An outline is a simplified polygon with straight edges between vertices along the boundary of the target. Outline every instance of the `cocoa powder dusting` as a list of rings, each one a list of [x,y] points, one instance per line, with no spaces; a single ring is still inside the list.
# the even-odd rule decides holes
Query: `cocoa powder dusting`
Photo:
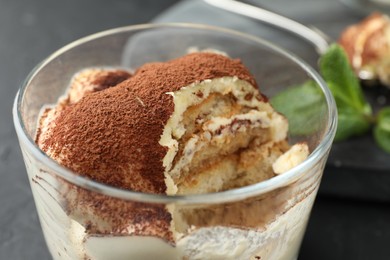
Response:
[[[239,60],[234,60],[221,55],[209,53],[193,53],[165,63],[150,63],[139,68],[131,78],[124,81],[113,87],[87,95],[78,102],[69,106],[57,117],[49,138],[43,142],[41,148],[45,151],[50,151],[51,157],[60,159],[59,163],[84,176],[103,183],[124,189],[154,193],[165,193],[164,172],[162,161],[168,149],[158,144],[165,125],[172,114],[174,109],[173,97],[166,93],[176,91],[183,87],[195,82],[227,76],[236,76],[240,79],[248,81],[257,89],[257,84],[249,72]]]
[[[92,81],[92,85],[94,86],[94,91],[100,91],[110,87],[112,87],[131,77],[131,74],[125,71],[121,70],[114,70],[116,71],[111,71],[101,72],[96,79]]]

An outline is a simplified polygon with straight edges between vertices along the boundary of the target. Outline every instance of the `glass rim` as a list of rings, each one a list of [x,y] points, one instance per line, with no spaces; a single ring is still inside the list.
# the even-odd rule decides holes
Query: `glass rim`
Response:
[[[109,196],[127,200],[143,202],[168,204],[172,203],[179,204],[212,204],[236,201],[266,193],[272,190],[282,187],[286,184],[299,178],[303,175],[323,157],[330,150],[337,126],[337,111],[334,98],[322,77],[315,70],[299,57],[280,47],[262,38],[230,29],[202,24],[184,23],[156,23],[154,24],[146,24],[132,25],[110,29],[83,37],[68,44],[54,52],[35,66],[25,79],[16,95],[13,107],[13,119],[16,131],[20,142],[26,145],[27,149],[39,160],[54,171],[55,174],[77,186]],[[42,68],[52,60],[71,49],[81,44],[107,36],[125,32],[159,28],[177,28],[200,29],[220,32],[249,40],[266,47],[280,55],[292,61],[302,69],[317,82],[323,93],[327,104],[328,120],[326,126],[325,133],[317,146],[310,154],[307,159],[295,167],[284,173],[261,182],[242,187],[224,191],[204,194],[176,195],[154,194],[125,190],[106,185],[81,176],[67,168],[62,166],[43,152],[29,135],[26,130],[22,117],[21,110],[21,106],[25,91],[32,79],[39,73]]]

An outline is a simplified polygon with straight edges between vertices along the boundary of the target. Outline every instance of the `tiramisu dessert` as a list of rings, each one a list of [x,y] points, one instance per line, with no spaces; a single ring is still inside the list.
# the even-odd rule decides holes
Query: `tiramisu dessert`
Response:
[[[360,77],[370,79],[375,78],[379,78],[380,81],[390,86],[390,20],[388,16],[380,13],[374,13],[359,23],[348,27],[341,35],[339,42],[344,48],[349,58],[351,66],[352,66]]]
[[[81,176],[120,189],[146,193],[172,195],[187,195],[219,192],[254,184],[284,173],[305,160],[310,152],[307,143],[298,143],[291,146],[287,141],[288,123],[285,117],[274,110],[264,95],[259,90],[255,79],[240,61],[217,53],[196,52],[165,62],[148,63],[138,68],[132,73],[121,69],[105,68],[87,68],[74,76],[67,92],[55,105],[43,108],[35,141],[48,156]],[[296,256],[318,185],[312,181],[294,183],[263,195],[222,204],[198,205],[165,205],[128,201],[78,187],[44,171],[33,181],[43,187],[41,197],[45,191],[56,192],[58,196],[51,195],[58,207],[58,215],[46,217],[60,219],[68,229],[48,230],[44,232],[53,256],[61,259],[292,259]],[[54,229],[50,225],[41,220],[44,229]],[[56,239],[61,232],[62,240]]]

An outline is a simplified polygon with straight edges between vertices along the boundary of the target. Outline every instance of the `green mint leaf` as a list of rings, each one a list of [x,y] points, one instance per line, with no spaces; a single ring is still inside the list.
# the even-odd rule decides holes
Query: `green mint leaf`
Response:
[[[380,147],[385,151],[389,153],[390,153],[390,107],[385,107],[387,108],[383,108],[378,114],[376,127],[375,125],[374,130],[374,137],[379,147]]]
[[[320,115],[326,110],[326,103],[323,95],[319,88],[314,81],[308,81],[300,85],[291,87],[284,91],[283,91],[272,97],[270,101],[273,107],[279,112],[286,116],[289,122],[289,128],[290,134],[299,136],[300,135],[307,135],[312,133],[317,130],[319,126],[318,117]]]
[[[371,107],[364,97],[359,81],[350,65],[344,50],[338,44],[333,44],[325,54],[320,58],[320,70],[323,77],[327,83],[336,101],[338,112],[338,128],[336,134],[335,140],[338,141],[344,140],[352,136],[362,135],[369,131],[372,125],[372,111]],[[289,119],[290,131],[291,135],[306,135],[311,133],[321,127],[318,122],[318,117],[326,108],[324,98],[322,93],[314,81],[308,81],[301,85],[292,87],[278,94],[271,99],[271,103],[275,108]],[[380,133],[384,131],[382,126]]]
[[[349,106],[347,102],[341,97],[339,95],[337,91],[333,91],[333,89],[338,89],[332,83],[328,83],[328,85],[331,90],[334,97],[336,101],[338,113],[338,126],[335,137],[334,141],[340,141],[345,140],[353,136],[356,136],[364,134],[368,132],[371,126],[371,122],[368,115],[364,112],[367,108],[363,107],[363,111],[357,111],[355,107]],[[369,111],[371,109],[369,105],[368,107]]]
[[[327,83],[336,101],[338,112],[338,128],[336,134],[335,140],[338,141],[344,140],[352,136],[361,135],[365,133],[369,130],[371,125],[372,111],[371,107],[364,97],[363,91],[360,85],[359,81],[350,65],[346,54],[342,47],[337,44],[332,44],[327,52],[320,58],[320,72]]]
[[[335,141],[340,141],[345,140],[352,136],[361,135],[367,133],[371,126],[371,124],[364,115],[357,113],[353,110],[347,109],[338,110],[338,126],[337,131],[335,137]]]
[[[369,105],[366,101],[361,87],[359,81],[350,65],[346,54],[343,48],[337,44],[332,44],[326,53],[320,58],[320,70],[323,77],[330,86],[333,95],[343,102],[337,105],[344,106],[349,106],[354,108],[361,113],[372,113]]]

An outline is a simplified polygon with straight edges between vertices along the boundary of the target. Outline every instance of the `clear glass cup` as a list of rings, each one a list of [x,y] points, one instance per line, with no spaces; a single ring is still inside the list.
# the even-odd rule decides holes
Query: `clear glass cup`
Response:
[[[337,114],[334,100],[323,80],[314,70],[297,57],[262,39],[231,30],[200,25],[180,24],[150,24],[119,28],[95,34],[71,43],[54,53],[36,67],[26,79],[16,97],[13,111],[14,121],[43,232],[49,249],[54,259],[296,259],[336,129]],[[314,132],[304,136],[288,136],[292,143],[303,140],[308,143],[311,153],[303,163],[285,173],[265,181],[248,186],[222,192],[196,195],[173,196],[149,194],[117,189],[79,176],[48,157],[34,142],[37,124],[41,109],[46,105],[55,103],[68,87],[71,77],[80,70],[89,67],[125,67],[135,68],[147,62],[168,60],[185,54],[191,47],[216,49],[227,53],[234,58],[240,58],[254,75],[263,93],[271,97],[280,91],[310,79],[316,82],[319,90],[323,93],[323,100],[318,102],[319,110],[309,122],[317,126]],[[170,233],[173,225],[178,233]]]

